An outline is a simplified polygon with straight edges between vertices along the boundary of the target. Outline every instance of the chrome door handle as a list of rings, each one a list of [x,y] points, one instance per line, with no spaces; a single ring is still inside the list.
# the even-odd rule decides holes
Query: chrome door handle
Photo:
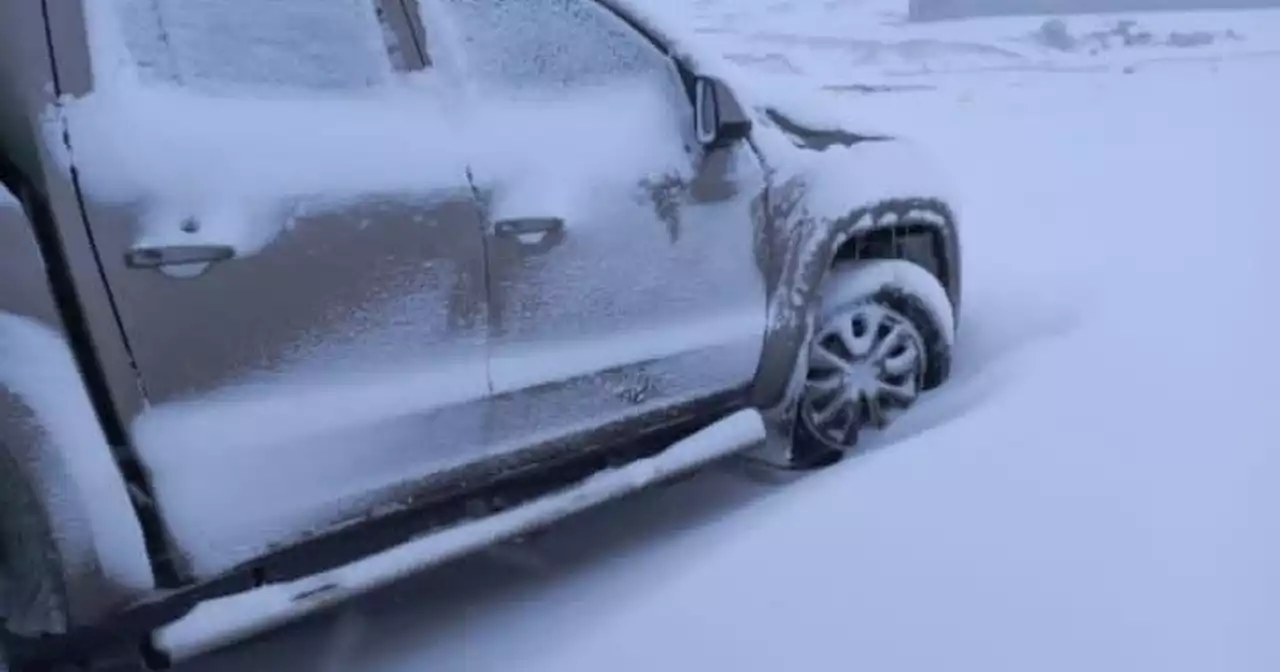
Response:
[[[527,217],[523,218],[512,218],[495,221],[492,226],[492,235],[497,238],[511,240],[517,243],[523,251],[533,254],[543,253],[559,245],[566,237],[565,221],[561,218],[553,217]]]
[[[225,245],[165,245],[163,246],[144,246],[131,249],[125,255],[126,267],[137,269],[150,269],[197,264],[209,264],[234,259],[235,251],[233,247]]]
[[[495,235],[505,237],[517,237],[552,233],[564,230],[564,219],[552,217],[529,217],[527,218],[514,218],[495,221],[493,229]]]

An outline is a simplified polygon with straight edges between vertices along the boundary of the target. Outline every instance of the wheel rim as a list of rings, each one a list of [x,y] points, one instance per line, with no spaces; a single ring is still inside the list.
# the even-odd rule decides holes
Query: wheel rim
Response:
[[[856,445],[860,430],[867,425],[881,429],[914,403],[920,394],[926,362],[926,353],[920,333],[909,320],[890,308],[870,302],[851,307],[827,319],[816,333],[812,341],[800,417],[815,437],[834,448],[850,448]]]

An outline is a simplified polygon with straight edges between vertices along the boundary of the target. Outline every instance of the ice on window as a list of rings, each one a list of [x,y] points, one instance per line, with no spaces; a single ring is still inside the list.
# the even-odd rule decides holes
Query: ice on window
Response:
[[[457,48],[464,50],[467,70],[483,85],[506,90],[520,90],[603,85],[617,80],[666,74],[670,67],[662,53],[618,18],[594,2],[583,0],[439,0],[437,5],[451,21]]]
[[[107,0],[130,60],[144,82],[163,82],[211,92],[240,91],[253,88],[327,90],[365,88],[385,83],[392,73],[388,50],[372,0],[256,0],[232,2],[225,0]]]

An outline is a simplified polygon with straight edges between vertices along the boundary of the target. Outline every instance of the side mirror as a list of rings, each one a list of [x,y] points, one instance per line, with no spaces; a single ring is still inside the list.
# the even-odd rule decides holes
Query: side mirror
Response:
[[[698,142],[710,149],[722,148],[749,137],[752,127],[752,123],[728,85],[714,77],[699,77],[695,84],[695,131]]]

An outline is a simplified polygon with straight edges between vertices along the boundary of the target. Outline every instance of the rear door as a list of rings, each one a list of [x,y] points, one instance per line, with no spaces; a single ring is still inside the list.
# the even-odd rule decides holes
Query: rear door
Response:
[[[87,53],[76,55],[68,35],[55,35],[63,83],[83,94],[64,107],[68,133],[90,229],[150,406],[132,424],[132,433],[176,542],[195,574],[208,575],[281,543],[360,516],[413,491],[424,478],[475,459],[485,442],[487,308],[481,219],[466,178],[466,162],[421,125],[442,115],[432,80],[398,0],[209,1],[97,0],[62,4],[87,12]],[[70,32],[79,22],[62,20],[56,29]]]
[[[725,404],[751,383],[758,365],[765,322],[764,288],[756,260],[752,205],[765,186],[761,167],[747,144],[708,153],[694,142],[691,99],[674,61],[655,43],[595,0],[440,0],[425,5],[441,12],[438,42],[456,47],[450,63],[470,86],[469,116],[489,130],[475,150],[471,173],[487,215],[494,444],[574,445],[612,427],[628,434]]]

